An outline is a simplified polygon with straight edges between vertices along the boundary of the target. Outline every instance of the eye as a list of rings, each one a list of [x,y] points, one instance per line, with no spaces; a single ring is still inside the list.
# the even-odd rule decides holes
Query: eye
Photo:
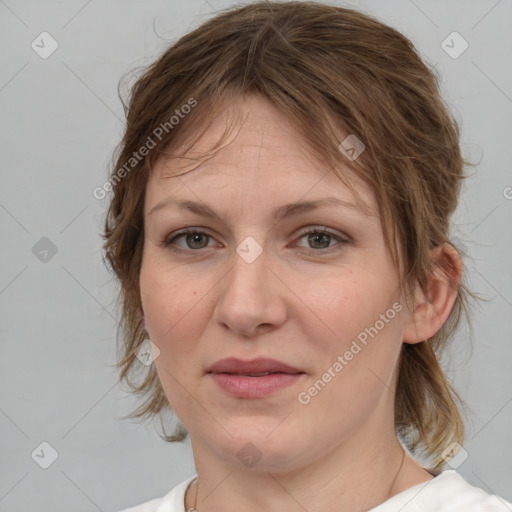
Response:
[[[212,236],[205,232],[199,230],[199,228],[187,228],[177,233],[162,242],[162,246],[166,247],[176,253],[193,252],[197,252],[208,247],[208,242],[212,240]],[[335,245],[333,250],[332,242],[337,242],[342,245],[349,242],[340,236],[324,227],[309,227],[301,231],[299,239],[306,238],[309,245],[309,255],[316,255],[329,253],[341,249]],[[185,246],[177,247],[177,240],[184,239]]]
[[[173,251],[179,253],[186,252],[186,250],[196,251],[207,247],[208,241],[212,237],[206,233],[201,231],[196,228],[188,228],[178,233],[174,236],[165,240],[163,245]],[[186,246],[184,250],[175,246],[176,241],[182,238],[184,238]]]
[[[315,250],[309,251],[309,255],[315,255],[333,252],[331,242],[336,241],[342,244],[348,243],[348,241],[340,236],[324,227],[314,227],[313,229],[309,228],[301,232],[299,239],[306,238],[306,242],[310,245],[307,248]],[[334,250],[339,249],[335,247]]]

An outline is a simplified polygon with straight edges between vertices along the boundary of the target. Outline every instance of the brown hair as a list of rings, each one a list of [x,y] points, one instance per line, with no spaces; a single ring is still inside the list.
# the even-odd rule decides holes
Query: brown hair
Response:
[[[328,164],[345,184],[352,186],[336,167],[341,161],[372,187],[376,197],[385,239],[401,275],[400,285],[410,291],[417,282],[424,288],[433,266],[428,250],[449,242],[449,222],[457,203],[464,165],[469,164],[460,154],[458,126],[440,95],[437,79],[420,58],[411,41],[392,28],[359,11],[312,2],[258,2],[223,12],[172,44],[135,82],[126,112],[126,128],[110,178],[113,193],[105,222],[104,235],[106,260],[120,282],[121,333],[120,380],[126,380],[133,392],[145,396],[145,401],[128,417],[145,419],[171,410],[153,365],[143,368],[133,354],[146,336],[142,319],[139,279],[144,237],[143,212],[145,187],[155,160],[188,135],[189,139],[211,123],[217,112],[233,98],[251,92],[265,96],[296,125],[315,153]],[[448,320],[434,337],[417,344],[403,344],[395,402],[395,429],[412,453],[422,453],[433,459],[431,469],[443,467],[442,451],[454,441],[463,444],[464,426],[456,402],[461,401],[442,370],[437,359],[456,329],[463,311],[467,316],[470,292],[464,284],[464,275],[457,285],[457,299]],[[340,129],[364,142],[366,150],[353,162],[338,150]],[[187,433],[180,424],[174,434],[163,438],[168,441],[183,440]],[[141,368],[145,371],[141,382],[135,383],[132,378]]]

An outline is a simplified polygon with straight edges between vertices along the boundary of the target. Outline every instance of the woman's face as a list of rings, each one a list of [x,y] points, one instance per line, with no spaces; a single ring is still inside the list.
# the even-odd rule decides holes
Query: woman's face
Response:
[[[140,282],[145,325],[150,338],[161,351],[154,363],[169,403],[190,434],[192,443],[222,460],[249,467],[256,462],[263,469],[291,468],[312,462],[349,442],[355,451],[365,449],[393,430],[393,406],[396,371],[407,312],[398,288],[398,275],[385,244],[373,194],[358,181],[356,187],[370,212],[347,206],[355,202],[352,194],[326,165],[315,160],[290,122],[265,99],[249,95],[229,108],[243,108],[244,120],[233,141],[188,174],[172,178],[172,163],[159,160],[147,185],[145,201],[145,237]],[[194,156],[212,147],[225,129],[226,118],[219,118],[194,148]],[[195,232],[183,235],[185,228]]]

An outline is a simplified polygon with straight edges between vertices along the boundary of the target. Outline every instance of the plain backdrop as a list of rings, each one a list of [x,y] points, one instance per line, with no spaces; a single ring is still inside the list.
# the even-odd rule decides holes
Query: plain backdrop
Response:
[[[93,190],[105,182],[112,152],[123,131],[123,110],[117,95],[118,80],[128,71],[152,61],[171,42],[233,2],[216,0],[113,0],[0,0],[0,109],[1,173],[0,202],[1,248],[0,286],[1,346],[0,369],[0,511],[112,512],[162,495],[195,472],[189,444],[165,444],[158,436],[158,423],[143,425],[119,418],[137,405],[118,383],[115,369],[115,284],[102,263],[100,235],[107,202],[93,197]],[[512,1],[381,0],[345,2],[338,5],[360,8],[401,31],[412,40],[428,64],[440,73],[442,92],[461,126],[461,143],[465,157],[478,164],[465,186],[452,233],[466,254],[470,286],[489,300],[474,311],[474,342],[469,341],[467,328],[460,331],[445,362],[450,377],[469,406],[468,417],[467,458],[457,469],[469,482],[512,502],[512,341],[512,239],[512,181],[510,159],[512,127],[512,31]]]

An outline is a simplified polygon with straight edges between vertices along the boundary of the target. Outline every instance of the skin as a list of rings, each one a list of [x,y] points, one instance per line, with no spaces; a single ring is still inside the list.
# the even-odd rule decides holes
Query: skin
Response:
[[[393,407],[398,358],[402,343],[416,343],[431,337],[447,319],[456,295],[441,274],[434,273],[429,280],[429,300],[418,288],[409,304],[398,287],[398,274],[385,243],[372,191],[356,180],[356,189],[374,214],[329,205],[275,223],[270,216],[271,209],[284,204],[333,196],[351,203],[355,198],[328,167],[314,158],[292,124],[266,100],[258,96],[244,96],[230,105],[193,148],[193,156],[211,148],[222,134],[226,121],[241,110],[245,114],[229,144],[185,175],[175,177],[169,160],[159,159],[147,184],[145,200],[145,237],[140,278],[142,309],[146,331],[161,351],[154,363],[169,403],[190,434],[199,485],[191,484],[186,496],[186,510],[195,504],[198,511],[301,511],[368,510],[401,491],[432,478],[411,456],[405,456],[395,434]],[[210,364],[230,356],[246,360],[261,356],[278,359],[305,372],[298,382],[265,398],[249,399],[231,397],[219,388],[205,372]],[[377,322],[397,302],[404,308],[305,406],[296,397],[313,385],[351,345],[357,335]],[[225,218],[226,224],[170,205],[150,213],[154,206],[169,197],[204,202]],[[263,252],[249,264],[235,250],[246,237],[253,237]],[[262,458],[252,467],[246,467],[236,454],[249,441],[256,447]],[[450,260],[455,282],[460,274],[460,259],[448,248],[438,248],[431,256]],[[183,227],[196,227],[203,237],[183,236],[164,246]],[[333,232],[331,237],[303,235],[300,230],[317,226]]]

